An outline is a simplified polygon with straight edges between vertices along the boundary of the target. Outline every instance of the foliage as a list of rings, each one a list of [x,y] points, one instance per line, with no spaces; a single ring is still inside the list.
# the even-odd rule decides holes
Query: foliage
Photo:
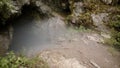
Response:
[[[107,9],[111,6],[107,5],[104,5],[101,1],[95,0],[83,0],[83,7],[85,12],[80,14],[79,15],[77,18],[76,22],[72,25],[74,25],[78,27],[82,26],[81,25],[88,28],[92,28],[96,26],[93,25],[93,21],[91,15],[92,14],[103,13],[107,11]],[[73,19],[75,19],[75,18],[74,14],[72,14],[67,17],[68,23],[69,24],[70,23],[71,24]],[[73,10],[72,7],[71,10]],[[97,1],[97,5],[96,3]]]
[[[17,56],[12,52],[8,53],[5,57],[0,57],[0,68],[48,68],[47,64],[42,60],[38,58],[34,58],[32,59],[21,56]]]
[[[108,25],[113,28],[117,31],[120,31],[120,15],[116,15],[114,18],[113,22],[112,20],[111,23]]]
[[[115,18],[113,15],[114,19],[114,20],[111,21],[109,25],[110,28],[112,28],[112,33],[111,31],[112,35],[111,33],[112,38],[109,40],[109,43],[119,50],[120,50],[120,15],[116,15]]]
[[[5,24],[4,21],[5,23],[6,19],[8,19],[12,13],[15,8],[12,4],[12,1],[10,0],[0,0],[0,23],[3,22],[1,23]]]
[[[80,26],[83,26],[87,28],[91,28],[93,25],[92,20],[90,14],[91,13],[85,13],[81,14],[77,17],[76,17],[73,15],[69,15],[66,19],[68,25],[70,25],[80,28]]]

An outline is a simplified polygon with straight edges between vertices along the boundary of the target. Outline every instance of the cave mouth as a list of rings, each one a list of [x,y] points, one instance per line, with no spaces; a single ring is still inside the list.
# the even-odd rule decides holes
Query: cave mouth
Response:
[[[22,6],[21,11],[21,15],[20,16],[27,15],[33,17],[33,18],[39,16],[41,18],[47,17],[47,12],[46,14],[42,12],[40,8],[38,7],[33,3],[34,4],[31,3],[30,5],[26,4]],[[19,16],[17,17],[19,18]]]
[[[43,14],[42,12],[39,12],[38,7],[34,6],[31,7],[31,5],[24,5],[22,8],[22,14],[15,19],[13,20],[12,25],[14,30],[13,33],[13,38],[11,44],[9,48],[9,51],[12,51],[16,53],[17,54],[22,53],[24,55],[33,55],[40,52],[42,50],[56,46],[56,42],[59,36],[61,36],[66,32],[64,32],[66,28],[65,26],[64,28],[64,21],[63,21],[59,18],[55,16],[49,16],[48,18],[47,14]]]
[[[43,13],[39,11],[39,7],[38,7],[34,4],[29,4],[31,5],[26,4],[22,6],[21,11],[21,15],[28,14],[36,13],[43,14]]]
[[[12,24],[11,24],[13,28],[13,35],[10,46],[9,47],[8,51],[12,51],[16,53],[17,54],[21,53],[25,55],[30,51],[30,52],[34,50],[35,50],[34,47],[35,44],[36,46],[35,48],[39,47],[38,45],[38,41],[45,41],[41,39],[43,38],[41,38],[39,37],[39,33],[41,30],[41,23],[46,23],[41,21],[44,21],[45,19],[49,19],[48,18],[46,15],[39,11],[39,7],[37,7],[34,5],[29,4],[31,5],[24,4],[26,5],[22,6],[21,10],[21,14],[12,19],[11,21],[9,20]],[[31,49],[32,47],[33,49],[33,50]],[[43,37],[44,40],[45,38]]]

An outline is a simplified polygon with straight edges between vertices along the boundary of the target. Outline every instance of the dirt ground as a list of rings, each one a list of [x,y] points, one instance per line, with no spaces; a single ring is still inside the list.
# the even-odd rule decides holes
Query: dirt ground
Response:
[[[101,43],[102,41],[103,43],[103,38],[102,36],[98,34],[93,32],[88,33],[76,32],[72,31],[74,32],[67,34],[67,38],[66,36],[62,37],[58,37],[58,41],[56,43],[56,47],[49,49],[47,49],[43,51],[40,53],[40,57],[42,57],[46,62],[47,60],[47,62],[50,67],[51,68],[120,68],[120,61],[118,57],[119,57],[119,52],[116,53],[116,55],[114,55],[108,51],[109,47],[106,46]]]

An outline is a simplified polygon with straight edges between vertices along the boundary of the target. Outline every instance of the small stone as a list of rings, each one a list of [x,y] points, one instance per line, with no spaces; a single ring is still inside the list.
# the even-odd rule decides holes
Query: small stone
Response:
[[[105,39],[106,38],[110,39],[112,37],[110,35],[105,33],[101,33],[101,37],[102,35]]]
[[[96,67],[94,68],[102,68],[100,66],[91,60],[90,59],[90,63]]]

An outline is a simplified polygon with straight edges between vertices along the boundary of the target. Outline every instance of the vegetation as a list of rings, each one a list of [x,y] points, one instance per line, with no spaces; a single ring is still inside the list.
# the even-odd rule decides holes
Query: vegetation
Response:
[[[17,56],[12,52],[9,53],[5,56],[4,57],[0,57],[0,68],[48,68],[47,62],[46,64],[43,60],[40,60],[42,59],[35,57],[37,58],[32,58],[32,59],[24,57],[25,56]]]
[[[5,24],[5,22],[10,16],[15,8],[11,3],[11,0],[0,0],[0,24]]]
[[[120,15],[117,15],[113,18],[115,19],[111,21],[110,24],[108,24],[112,31],[110,32],[112,33],[111,36],[112,36],[110,40],[109,39],[108,44],[113,45],[113,47],[114,47],[118,50],[120,51]]]
[[[83,2],[83,6],[84,12],[80,14],[78,14],[80,15],[76,17],[72,12],[71,15],[70,15],[65,19],[68,21],[67,24],[72,24],[74,26],[79,28],[81,26],[88,28],[92,28],[96,26],[93,25],[92,17],[91,19],[91,14],[95,14],[105,11],[108,6],[104,6],[104,5],[101,1],[93,0],[84,0],[86,1],[82,0],[81,1]],[[70,7],[71,13],[74,9],[73,4],[70,4]],[[97,5],[96,3],[97,1]],[[72,2],[73,2],[73,1],[72,0]],[[73,22],[74,21],[76,22]]]
[[[81,26],[85,28],[86,30],[86,28],[95,27],[93,24],[93,22],[91,18],[91,14],[93,14],[106,13],[110,14],[110,21],[103,23],[106,24],[107,22],[107,26],[110,27],[111,31],[111,37],[112,35],[111,39],[107,40],[107,44],[108,44],[114,47],[118,50],[120,50],[120,6],[118,4],[118,0],[114,0],[112,4],[111,5],[107,5],[102,2],[103,1],[93,0],[84,0],[83,2],[84,4],[84,8],[85,12],[80,14],[80,15],[76,17],[75,15],[74,17],[74,14],[69,15],[66,19],[67,20],[67,24],[71,26],[71,25],[77,27],[78,29],[82,27]],[[73,8],[70,4],[70,8],[72,12]],[[112,9],[107,9],[110,8]]]

